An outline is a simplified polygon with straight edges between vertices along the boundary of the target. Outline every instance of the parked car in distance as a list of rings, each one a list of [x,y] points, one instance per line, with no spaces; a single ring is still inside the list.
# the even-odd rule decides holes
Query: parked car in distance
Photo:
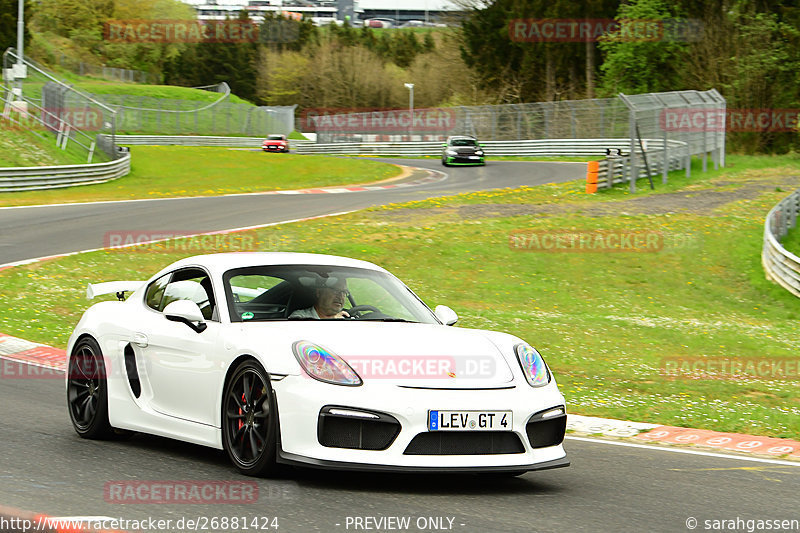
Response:
[[[286,135],[278,134],[270,134],[262,144],[262,150],[269,152],[280,152],[289,153],[289,144]]]
[[[462,135],[463,136],[450,136],[443,145],[442,158],[442,163],[444,166],[457,165],[485,165],[485,155],[482,147],[475,137]]]

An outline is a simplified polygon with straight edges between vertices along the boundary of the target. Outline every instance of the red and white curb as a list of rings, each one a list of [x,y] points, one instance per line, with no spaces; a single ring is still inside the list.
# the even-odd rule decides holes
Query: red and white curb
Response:
[[[677,427],[568,414],[567,429],[582,434],[622,438],[637,442],[659,443],[673,445],[685,445],[777,457],[800,460],[800,442],[789,439],[758,436],[736,433],[730,433],[699,429]]]
[[[647,432],[633,437],[638,440],[672,444],[687,444],[724,450],[751,453],[800,460],[800,442],[789,439],[755,436],[746,434],[717,432],[716,431],[667,426],[658,426]]]
[[[568,414],[567,421],[567,430],[571,430],[579,433],[594,435],[600,434],[610,437],[620,437],[624,438],[633,437],[644,431],[648,431],[659,426],[657,424],[653,424],[633,422],[578,415]]]
[[[35,343],[0,333],[0,359],[5,360],[0,363],[0,377],[11,377],[10,373],[14,372],[14,375],[18,375],[8,363],[10,361],[20,362],[51,369],[62,371],[66,370],[67,359],[65,350],[52,347],[47,345]]]
[[[271,191],[260,194],[282,194],[286,195],[307,194],[319,194],[323,193],[330,194],[337,194],[392,189],[429,184],[446,179],[447,175],[438,171],[428,170],[428,176],[411,181],[402,183],[381,185],[350,186],[342,187],[330,187],[310,189],[279,191]]]

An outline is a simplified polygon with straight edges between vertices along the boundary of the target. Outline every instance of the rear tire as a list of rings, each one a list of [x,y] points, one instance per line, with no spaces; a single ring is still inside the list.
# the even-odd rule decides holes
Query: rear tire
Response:
[[[224,447],[234,465],[243,474],[251,476],[263,476],[276,471],[276,433],[277,421],[274,398],[268,374],[256,360],[248,359],[237,366],[225,385],[222,403],[222,438]]]
[[[108,415],[108,392],[105,366],[100,348],[96,340],[90,337],[85,337],[77,343],[70,358],[68,366],[67,395],[67,403],[71,421],[74,429],[82,438],[93,439],[102,439],[112,437],[115,433],[109,422]]]

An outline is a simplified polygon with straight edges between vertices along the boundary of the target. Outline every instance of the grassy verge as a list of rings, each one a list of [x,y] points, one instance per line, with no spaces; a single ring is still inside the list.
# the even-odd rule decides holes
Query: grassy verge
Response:
[[[615,192],[588,197],[580,193],[584,183],[549,184],[541,187],[467,194],[369,210],[345,216],[269,228],[248,234],[263,250],[304,251],[339,254],[373,261],[396,273],[429,304],[447,303],[461,315],[461,326],[497,329],[518,335],[539,348],[553,369],[573,413],[800,439],[800,407],[796,380],[728,376],[665,376],[669,363],[697,359],[784,362],[797,361],[800,301],[765,280],[759,261],[764,215],[792,183],[799,185],[800,163],[790,158],[730,158],[734,169],[710,173],[633,197]],[[82,294],[88,280],[136,279],[196,250],[161,252],[152,247],[150,252],[96,252],[0,272],[0,331],[62,346],[87,303]],[[509,235],[520,232],[582,231],[637,231],[660,236],[662,247],[645,252],[546,253],[510,246]]]
[[[344,159],[324,156],[306,156],[265,153],[259,150],[235,149],[213,147],[137,146],[132,148],[132,169],[129,175],[112,182],[53,190],[7,193],[0,194],[0,206],[4,206],[186,196],[202,196],[365,183],[383,180],[400,174],[398,167],[373,161]]]
[[[7,125],[4,121],[0,126],[0,167],[48,166],[52,165],[85,164],[87,160],[87,154],[85,150],[79,149],[75,143],[69,143],[66,151],[55,147],[56,137],[47,131],[32,131]],[[101,161],[101,154],[97,154],[96,162]]]

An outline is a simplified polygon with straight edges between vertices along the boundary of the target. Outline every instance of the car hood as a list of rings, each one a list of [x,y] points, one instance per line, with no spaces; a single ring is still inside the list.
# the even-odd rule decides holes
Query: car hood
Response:
[[[241,325],[249,344],[260,347],[259,351],[268,359],[276,354],[291,354],[294,344],[301,340],[316,344],[346,360],[365,382],[384,380],[403,386],[425,388],[490,388],[510,386],[513,380],[513,374],[505,357],[484,331],[436,325],[335,320],[331,321],[302,321],[247,323]],[[299,364],[295,364],[293,374],[302,373]]]

